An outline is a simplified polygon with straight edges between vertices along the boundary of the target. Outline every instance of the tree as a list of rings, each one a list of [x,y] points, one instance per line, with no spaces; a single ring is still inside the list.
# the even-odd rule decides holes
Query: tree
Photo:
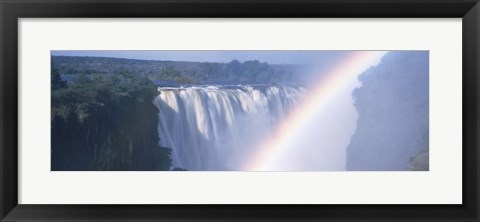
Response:
[[[52,90],[52,118],[51,122],[52,130],[51,138],[52,144],[52,170],[169,170],[171,163],[170,155],[171,149],[159,146],[158,128],[158,110],[151,102],[159,93],[156,86],[151,81],[144,77],[124,71],[113,74],[91,74],[73,82],[57,90]]]
[[[51,88],[52,90],[56,90],[62,88],[66,86],[66,81],[62,80],[61,76],[58,70],[54,65],[52,62],[51,75]]]

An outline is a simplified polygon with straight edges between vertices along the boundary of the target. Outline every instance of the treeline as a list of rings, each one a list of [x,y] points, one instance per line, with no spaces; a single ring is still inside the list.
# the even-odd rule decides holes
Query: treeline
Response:
[[[155,82],[162,81],[172,81],[176,83],[183,84],[224,83],[272,83],[293,82],[300,81],[297,75],[302,67],[299,65],[274,65],[260,62],[256,60],[241,62],[234,60],[228,63],[194,62],[160,61],[97,57],[52,56],[52,62],[56,64],[61,75],[67,77],[82,74],[107,74],[116,73],[123,71],[138,74]]]
[[[428,170],[429,132],[429,73],[428,52],[403,52],[399,51],[386,54],[379,65],[368,70],[358,77],[362,85],[354,91],[353,96],[358,114],[357,128],[347,149],[347,170]]]
[[[52,63],[51,80],[51,166],[53,171],[72,170],[164,170],[169,170],[171,165],[170,149],[159,146],[159,140],[157,128],[158,120],[158,109],[151,103],[159,93],[156,86],[149,80],[143,76],[132,74],[127,70],[117,70],[104,74],[79,75],[74,82],[65,82],[60,75],[60,68],[56,63]]]

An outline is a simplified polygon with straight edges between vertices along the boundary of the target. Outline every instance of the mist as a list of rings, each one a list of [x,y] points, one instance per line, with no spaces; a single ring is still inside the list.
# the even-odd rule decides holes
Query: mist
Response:
[[[302,63],[302,68],[298,70],[296,82],[301,90],[295,90],[295,102],[288,101],[289,96],[284,93],[278,95],[278,90],[292,90],[285,86],[273,86],[265,89],[257,88],[226,89],[218,88],[206,90],[200,100],[186,97],[177,101],[184,102],[186,107],[196,105],[185,110],[186,115],[170,127],[175,127],[182,124],[194,124],[185,128],[196,128],[200,137],[195,139],[195,133],[187,137],[194,142],[181,148],[175,148],[178,142],[170,141],[161,144],[174,149],[174,164],[192,170],[312,171],[379,170],[409,170],[415,168],[409,163],[419,155],[428,161],[428,137],[428,123],[428,95],[428,52],[389,52],[325,51],[314,51],[302,56],[297,56],[295,61]],[[290,115],[305,115],[296,113],[318,88],[330,88],[328,101],[321,101],[318,105],[322,108],[310,107],[318,110],[309,117],[308,122],[300,127],[287,126],[291,139],[274,144],[265,141],[274,140],[276,131]],[[328,83],[333,75],[344,75],[337,71],[349,66],[368,54],[374,55],[373,59],[365,60],[353,74],[337,83]],[[270,53],[249,51],[240,53],[262,57],[271,61],[277,59]],[[407,113],[394,110],[403,110],[399,106],[420,106],[424,108],[414,108],[417,112]],[[164,126],[165,130],[160,134],[161,138],[171,138],[168,126]],[[172,136],[178,141],[182,141],[188,133],[183,132]],[[184,147],[195,147],[198,153],[192,156]],[[234,55],[238,57],[238,52],[222,54],[227,55]],[[301,55],[302,51],[286,53]],[[265,151],[269,156],[258,157]],[[423,141],[411,142],[419,138]],[[406,135],[407,130],[413,132]],[[399,130],[392,130],[395,126]],[[198,89],[193,93],[199,93]],[[425,165],[424,161],[419,165]]]
[[[132,134],[131,138],[142,142],[147,134],[149,143],[158,140],[158,146],[150,145],[150,151],[159,157],[148,156],[150,163],[142,165],[145,153],[138,144],[135,158],[131,156],[131,144],[122,142],[124,138],[115,130],[104,131],[119,138],[117,142],[122,149],[120,155],[111,155],[107,151],[100,157],[91,157],[88,151],[82,159],[106,160],[100,163],[79,163],[74,166],[91,167],[95,169],[139,169],[148,165],[149,169],[177,169],[193,171],[272,171],[429,170],[428,90],[429,86],[428,51],[331,51],[309,50],[290,51],[274,50],[243,50],[234,51],[52,51],[52,79],[56,81],[53,90],[57,104],[51,108],[58,111],[56,133],[59,142],[54,146],[62,152],[62,136],[64,123],[79,124],[88,136],[96,126],[96,112],[99,98],[112,99],[112,104],[130,100],[140,110],[149,110],[139,114],[121,113],[139,126],[134,129],[143,130],[141,134]],[[111,150],[110,142],[101,137],[91,149]],[[73,169],[70,162],[56,156],[55,160],[60,163],[62,169]],[[79,139],[75,147],[81,147],[91,142],[89,137]],[[84,117],[92,115],[91,124],[83,126]],[[67,119],[63,112],[65,104],[71,112]],[[122,122],[111,119],[109,129]],[[68,95],[80,95],[78,99],[69,101]],[[76,135],[75,129],[71,129],[69,135]],[[108,110],[123,111],[113,106]],[[77,108],[86,106],[94,108],[89,109]],[[80,97],[87,94],[91,97]]]
[[[346,149],[356,128],[356,123],[358,116],[352,95],[354,89],[361,86],[358,77],[367,69],[378,65],[385,52],[372,52],[373,58],[361,68],[355,70],[352,76],[343,79],[337,89],[327,101],[318,101],[316,107],[311,107],[317,110],[304,126],[296,129],[294,138],[282,149],[285,150],[273,161],[269,165],[266,169],[272,170],[289,171],[344,171],[346,168]],[[350,57],[359,53],[355,52],[340,51],[328,60],[319,60],[317,63],[309,65],[309,75],[306,75],[306,97],[315,92],[316,88],[332,87],[326,78],[330,75],[330,78],[337,78],[331,75],[339,74],[337,70],[345,66],[351,65]]]

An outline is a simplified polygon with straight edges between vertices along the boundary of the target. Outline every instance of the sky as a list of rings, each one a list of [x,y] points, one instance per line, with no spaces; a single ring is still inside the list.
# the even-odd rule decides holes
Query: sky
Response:
[[[188,61],[201,62],[212,62],[227,63],[235,59],[241,62],[252,60],[257,60],[271,64],[315,64],[319,62],[326,63],[333,62],[346,56],[350,51],[303,50],[293,50],[289,51],[277,50],[259,50],[255,51],[251,50],[201,50],[189,51],[177,50],[173,51],[159,50],[95,50],[77,50],[73,51],[63,50],[58,50],[56,51],[51,51],[51,55],[76,56],[83,56],[106,57],[122,58],[148,60]]]

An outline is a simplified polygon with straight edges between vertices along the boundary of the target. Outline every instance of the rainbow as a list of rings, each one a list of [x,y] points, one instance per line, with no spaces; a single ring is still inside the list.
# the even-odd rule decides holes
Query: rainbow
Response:
[[[280,122],[273,134],[257,147],[248,162],[243,167],[245,171],[275,171],[275,161],[286,151],[291,147],[290,145],[298,138],[299,134],[323,108],[327,106],[337,94],[346,88],[351,81],[356,79],[358,75],[380,62],[381,58],[385,55],[386,51],[356,51],[351,53],[324,75],[312,89],[306,99],[284,119]]]

